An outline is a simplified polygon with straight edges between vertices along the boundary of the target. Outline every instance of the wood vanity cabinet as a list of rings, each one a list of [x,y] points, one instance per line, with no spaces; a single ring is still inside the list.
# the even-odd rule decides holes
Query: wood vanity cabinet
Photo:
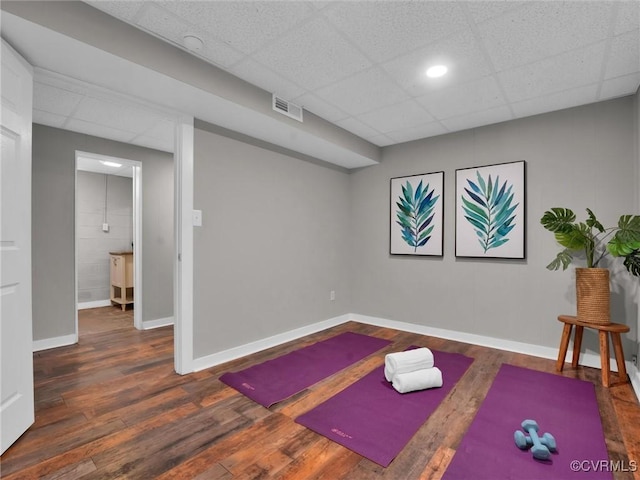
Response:
[[[111,285],[110,290],[110,297],[112,304],[117,304],[121,305],[123,312],[126,308],[126,305],[133,304],[134,280],[134,272],[133,252],[128,251],[122,252],[110,252],[110,281]]]

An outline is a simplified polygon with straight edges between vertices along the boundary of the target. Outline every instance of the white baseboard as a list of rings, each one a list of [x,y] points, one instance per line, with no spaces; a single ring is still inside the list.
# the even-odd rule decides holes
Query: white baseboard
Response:
[[[194,359],[193,363],[194,371],[200,371],[245,356],[312,334],[347,322],[351,319],[351,315],[344,315],[336,317],[276,335],[206,356]]]
[[[632,386],[635,392],[638,399],[640,399],[640,371],[633,363],[627,362],[628,368],[628,372]]]
[[[100,300],[89,302],[78,303],[77,307],[79,311],[80,310],[87,309],[104,307],[111,306],[111,301],[108,299],[104,300]]]
[[[39,340],[34,340],[32,346],[34,352],[76,344],[78,341],[78,337],[74,334]]]
[[[174,323],[174,317],[173,316],[169,317],[166,317],[153,320],[142,321],[142,330],[146,330],[158,328],[166,326],[173,325]]]
[[[357,314],[347,314],[286,332],[200,358],[194,359],[194,371],[198,371],[208,368],[288,342],[307,335],[351,321],[456,341],[529,355],[556,360],[558,355],[558,348],[549,347],[444,329]],[[626,365],[636,397],[640,398],[640,371],[631,362],[627,361]],[[597,368],[601,366],[599,354],[589,353],[583,353],[580,357],[580,365]],[[611,371],[617,371],[616,359],[610,359]],[[570,363],[572,356],[572,350],[568,350],[566,357]]]
[[[468,343],[518,353],[556,360],[558,356],[558,349],[554,348],[514,341],[438,328],[356,314],[351,314],[350,319],[357,322],[415,333]],[[589,367],[600,368],[601,363],[599,354],[583,353],[580,357],[580,365]],[[615,359],[611,357],[610,362],[611,371],[617,371],[617,365]],[[566,358],[570,361],[574,352],[569,348]],[[629,362],[625,362],[626,366],[633,365]]]

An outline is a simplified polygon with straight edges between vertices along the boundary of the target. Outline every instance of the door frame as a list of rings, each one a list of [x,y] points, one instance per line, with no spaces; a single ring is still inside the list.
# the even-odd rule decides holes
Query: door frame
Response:
[[[194,152],[195,148],[194,129],[194,120],[192,116],[183,115],[177,118],[174,139],[174,180],[175,184],[174,217],[175,252],[174,259],[174,368],[177,373],[182,375],[194,372],[193,343],[194,339],[193,328],[194,315],[193,294],[193,267],[194,263],[193,240],[194,171]]]
[[[134,327],[139,330],[143,330],[142,313],[144,308],[142,282],[143,277],[142,262],[143,249],[142,245],[142,221],[143,217],[142,198],[142,162],[123,158],[76,150],[75,155],[75,196],[74,239],[75,243],[74,254],[74,276],[76,297],[75,298],[75,337],[77,342],[79,336],[78,317],[78,223],[77,178],[79,157],[87,158],[98,162],[103,161],[112,161],[131,167],[133,171],[132,183],[133,187],[133,241],[134,263]]]

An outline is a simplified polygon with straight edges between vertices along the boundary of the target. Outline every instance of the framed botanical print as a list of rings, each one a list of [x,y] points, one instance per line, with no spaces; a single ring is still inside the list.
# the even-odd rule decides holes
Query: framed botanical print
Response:
[[[390,254],[395,255],[424,255],[443,256],[444,172],[431,173],[402,177],[392,178],[390,188]]]
[[[525,161],[514,162],[461,169],[456,170],[455,239],[455,257],[503,258],[525,259]]]

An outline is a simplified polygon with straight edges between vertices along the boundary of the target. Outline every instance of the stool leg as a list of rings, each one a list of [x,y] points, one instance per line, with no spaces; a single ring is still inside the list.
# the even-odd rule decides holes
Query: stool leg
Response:
[[[563,329],[559,351],[559,353],[556,365],[556,370],[560,373],[563,369],[566,355],[571,334],[572,326],[571,324],[565,323]]]
[[[602,385],[609,388],[610,382],[609,348],[608,333],[605,331],[599,331],[600,349],[601,360],[602,380]]]
[[[616,332],[612,332],[612,341],[614,348],[618,370],[619,377],[622,382],[627,382],[628,380],[621,341],[620,334]]]
[[[583,334],[584,327],[576,325],[575,329],[574,340],[574,344],[572,360],[572,367],[575,368],[578,366],[580,353]]]

